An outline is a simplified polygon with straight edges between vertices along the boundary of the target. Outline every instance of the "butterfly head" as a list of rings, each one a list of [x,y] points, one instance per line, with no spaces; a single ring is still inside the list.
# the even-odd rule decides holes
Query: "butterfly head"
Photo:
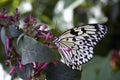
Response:
[[[60,40],[59,38],[55,37],[53,41],[54,44],[58,43]]]

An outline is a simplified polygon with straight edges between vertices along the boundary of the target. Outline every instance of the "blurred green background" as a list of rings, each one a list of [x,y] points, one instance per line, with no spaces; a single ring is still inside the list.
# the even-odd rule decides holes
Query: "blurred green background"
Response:
[[[13,15],[16,8],[18,8],[21,15],[21,19],[22,19],[27,16],[28,16],[28,14],[32,13],[35,15],[39,22],[43,23],[48,24],[50,28],[55,29],[57,29],[59,33],[57,34],[52,34],[57,36],[66,30],[78,25],[84,24],[95,23],[107,23],[108,31],[108,33],[105,38],[100,41],[96,47],[95,46],[94,53],[95,57],[89,62],[87,64],[83,65],[82,79],[80,80],[120,80],[120,37],[120,1],[118,0],[0,0],[0,8],[6,8],[7,12],[9,15]],[[0,40],[0,63],[4,66],[5,59],[4,48],[3,50],[3,45]],[[112,54],[116,53],[119,57],[113,56]],[[116,58],[117,59],[117,63],[114,59],[112,58]],[[116,63],[113,66],[112,62]],[[6,67],[3,68],[6,70]],[[21,25],[22,27],[22,23],[21,21]]]

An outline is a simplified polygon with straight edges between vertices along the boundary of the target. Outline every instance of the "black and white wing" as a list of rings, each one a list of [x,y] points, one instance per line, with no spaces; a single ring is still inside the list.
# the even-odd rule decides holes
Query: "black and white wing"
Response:
[[[54,40],[54,42],[56,45],[57,46],[61,48],[60,50],[59,48],[59,52],[61,56],[61,61],[66,64],[73,69],[75,69],[80,70],[81,68],[81,64],[83,64],[87,62],[93,58],[93,48],[99,40],[101,40],[107,32],[107,27],[105,25],[97,24],[87,24],[89,25],[85,25],[73,28],[65,32],[58,38]],[[71,50],[69,51],[65,50],[66,48],[70,48]]]

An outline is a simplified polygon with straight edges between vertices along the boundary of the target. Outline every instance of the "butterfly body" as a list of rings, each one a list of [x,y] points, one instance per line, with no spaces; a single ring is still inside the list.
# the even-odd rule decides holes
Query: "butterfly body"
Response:
[[[63,33],[60,37],[55,39],[53,42],[54,42],[56,46],[60,47],[62,49],[58,49],[59,52],[61,56],[61,61],[69,66],[70,68],[79,70],[81,69],[81,65],[87,62],[93,58],[93,49],[94,47],[101,38],[103,38],[107,31],[107,29],[105,25],[97,24],[89,24],[87,25],[79,26],[68,30]],[[71,51],[64,50],[67,48],[71,49],[69,50]]]

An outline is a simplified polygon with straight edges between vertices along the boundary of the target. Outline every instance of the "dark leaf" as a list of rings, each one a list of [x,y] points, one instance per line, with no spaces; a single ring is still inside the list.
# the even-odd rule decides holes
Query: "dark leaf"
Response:
[[[39,62],[47,62],[54,61],[55,60],[55,56],[51,50],[49,48],[38,42],[34,39],[27,36],[25,36],[24,35],[23,40],[21,43],[22,57],[22,64],[28,64],[26,63],[36,62],[34,61]]]
[[[26,79],[30,77],[32,72],[32,68],[30,64],[26,64],[28,65],[24,65],[24,68],[22,72],[19,68],[19,67],[18,65],[16,71],[17,69],[17,73],[19,76],[20,77],[25,80],[28,80]]]
[[[110,80],[112,75],[112,68],[110,64],[110,55],[108,55],[106,59],[105,57],[105,61],[104,59],[103,64],[100,70],[100,72],[97,80],[102,80],[100,79],[105,80]]]
[[[13,25],[9,26],[9,28],[11,37],[17,37],[23,32],[20,30],[15,29],[18,28],[14,26],[16,25]]]
[[[74,70],[70,68],[64,64],[60,62],[58,65],[50,64],[47,69],[46,72],[46,79],[49,80],[80,80],[81,78],[81,71],[75,70]]]
[[[5,28],[3,26],[1,29],[1,40],[4,45],[6,45],[6,37]]]

